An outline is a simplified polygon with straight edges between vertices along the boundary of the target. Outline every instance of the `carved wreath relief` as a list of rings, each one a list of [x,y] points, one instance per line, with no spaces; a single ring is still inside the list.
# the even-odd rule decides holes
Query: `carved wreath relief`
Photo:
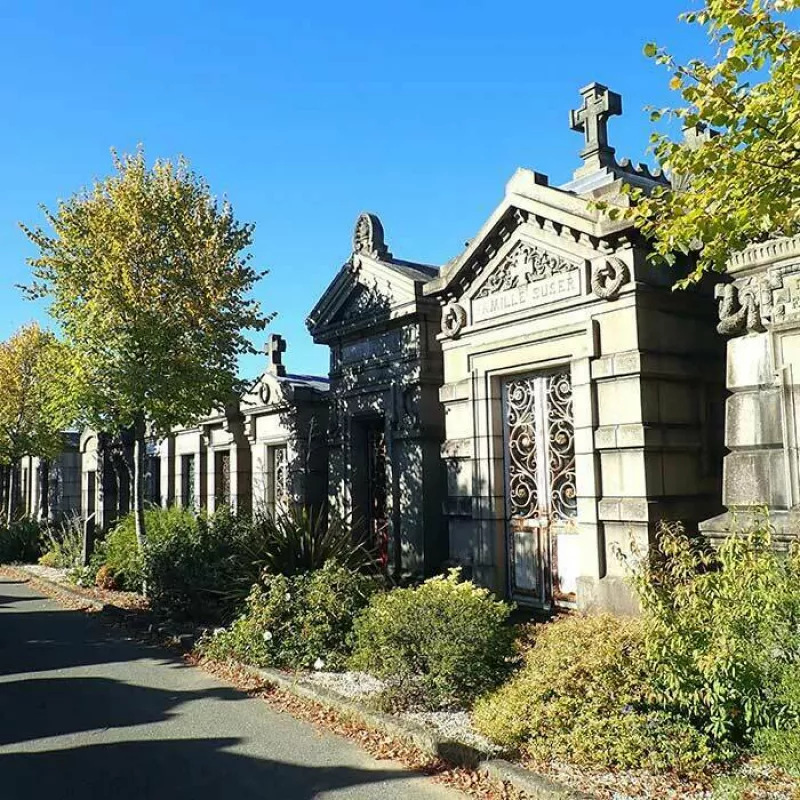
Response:
[[[449,302],[444,308],[442,313],[441,326],[442,333],[453,338],[457,338],[466,323],[467,316],[466,311],[459,303],[453,302]]]
[[[629,279],[629,271],[627,266],[620,258],[610,258],[595,264],[592,271],[591,286],[594,293],[597,297],[604,299],[613,299],[618,295],[622,287]]]

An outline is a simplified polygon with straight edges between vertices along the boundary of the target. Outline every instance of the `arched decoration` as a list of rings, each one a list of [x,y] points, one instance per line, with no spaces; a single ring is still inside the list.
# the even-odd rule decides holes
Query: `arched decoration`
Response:
[[[620,258],[610,258],[595,263],[592,270],[591,283],[592,289],[595,295],[603,299],[613,299],[618,296],[622,286],[629,280],[630,274],[627,266]]]
[[[385,243],[383,225],[375,214],[365,212],[359,216],[355,226],[353,238],[353,255],[364,255],[379,259],[384,258],[389,254]]]
[[[441,322],[441,327],[442,333],[452,338],[457,338],[466,323],[467,315],[465,310],[459,303],[451,302],[444,307]]]

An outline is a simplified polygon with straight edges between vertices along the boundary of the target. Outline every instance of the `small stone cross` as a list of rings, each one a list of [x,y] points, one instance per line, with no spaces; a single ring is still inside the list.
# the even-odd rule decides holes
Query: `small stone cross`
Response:
[[[608,145],[608,119],[613,116],[622,114],[622,100],[620,95],[595,82],[580,90],[584,102],[582,108],[570,111],[570,126],[572,130],[584,133],[585,145],[581,155],[587,166],[599,169],[613,163],[614,149]]]
[[[269,358],[268,370],[271,374],[282,377],[286,375],[286,368],[282,363],[282,354],[286,352],[287,347],[285,339],[278,334],[270,334],[265,349]]]

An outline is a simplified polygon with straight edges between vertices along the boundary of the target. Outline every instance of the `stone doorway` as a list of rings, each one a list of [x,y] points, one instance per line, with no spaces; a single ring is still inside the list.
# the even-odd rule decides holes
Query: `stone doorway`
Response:
[[[543,608],[575,606],[578,568],[577,506],[572,385],[570,373],[564,370],[507,378],[502,386],[506,512],[506,537],[510,596],[518,602]]]
[[[352,470],[353,528],[376,554],[382,567],[387,569],[390,559],[390,490],[388,444],[384,416],[369,416],[353,420],[352,433],[353,457]]]

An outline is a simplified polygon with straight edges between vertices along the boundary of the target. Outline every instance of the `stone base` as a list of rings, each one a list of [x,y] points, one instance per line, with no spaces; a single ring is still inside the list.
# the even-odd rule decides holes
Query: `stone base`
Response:
[[[594,614],[606,612],[622,616],[638,616],[640,612],[639,603],[627,581],[624,577],[609,577],[598,579],[587,577],[579,577],[577,591],[578,608],[581,613]]]
[[[766,520],[773,529],[773,543],[776,550],[785,550],[800,538],[800,507],[788,510],[743,509],[727,512],[699,523],[699,531],[714,547],[719,547],[723,541],[733,535],[740,535],[761,524]]]

